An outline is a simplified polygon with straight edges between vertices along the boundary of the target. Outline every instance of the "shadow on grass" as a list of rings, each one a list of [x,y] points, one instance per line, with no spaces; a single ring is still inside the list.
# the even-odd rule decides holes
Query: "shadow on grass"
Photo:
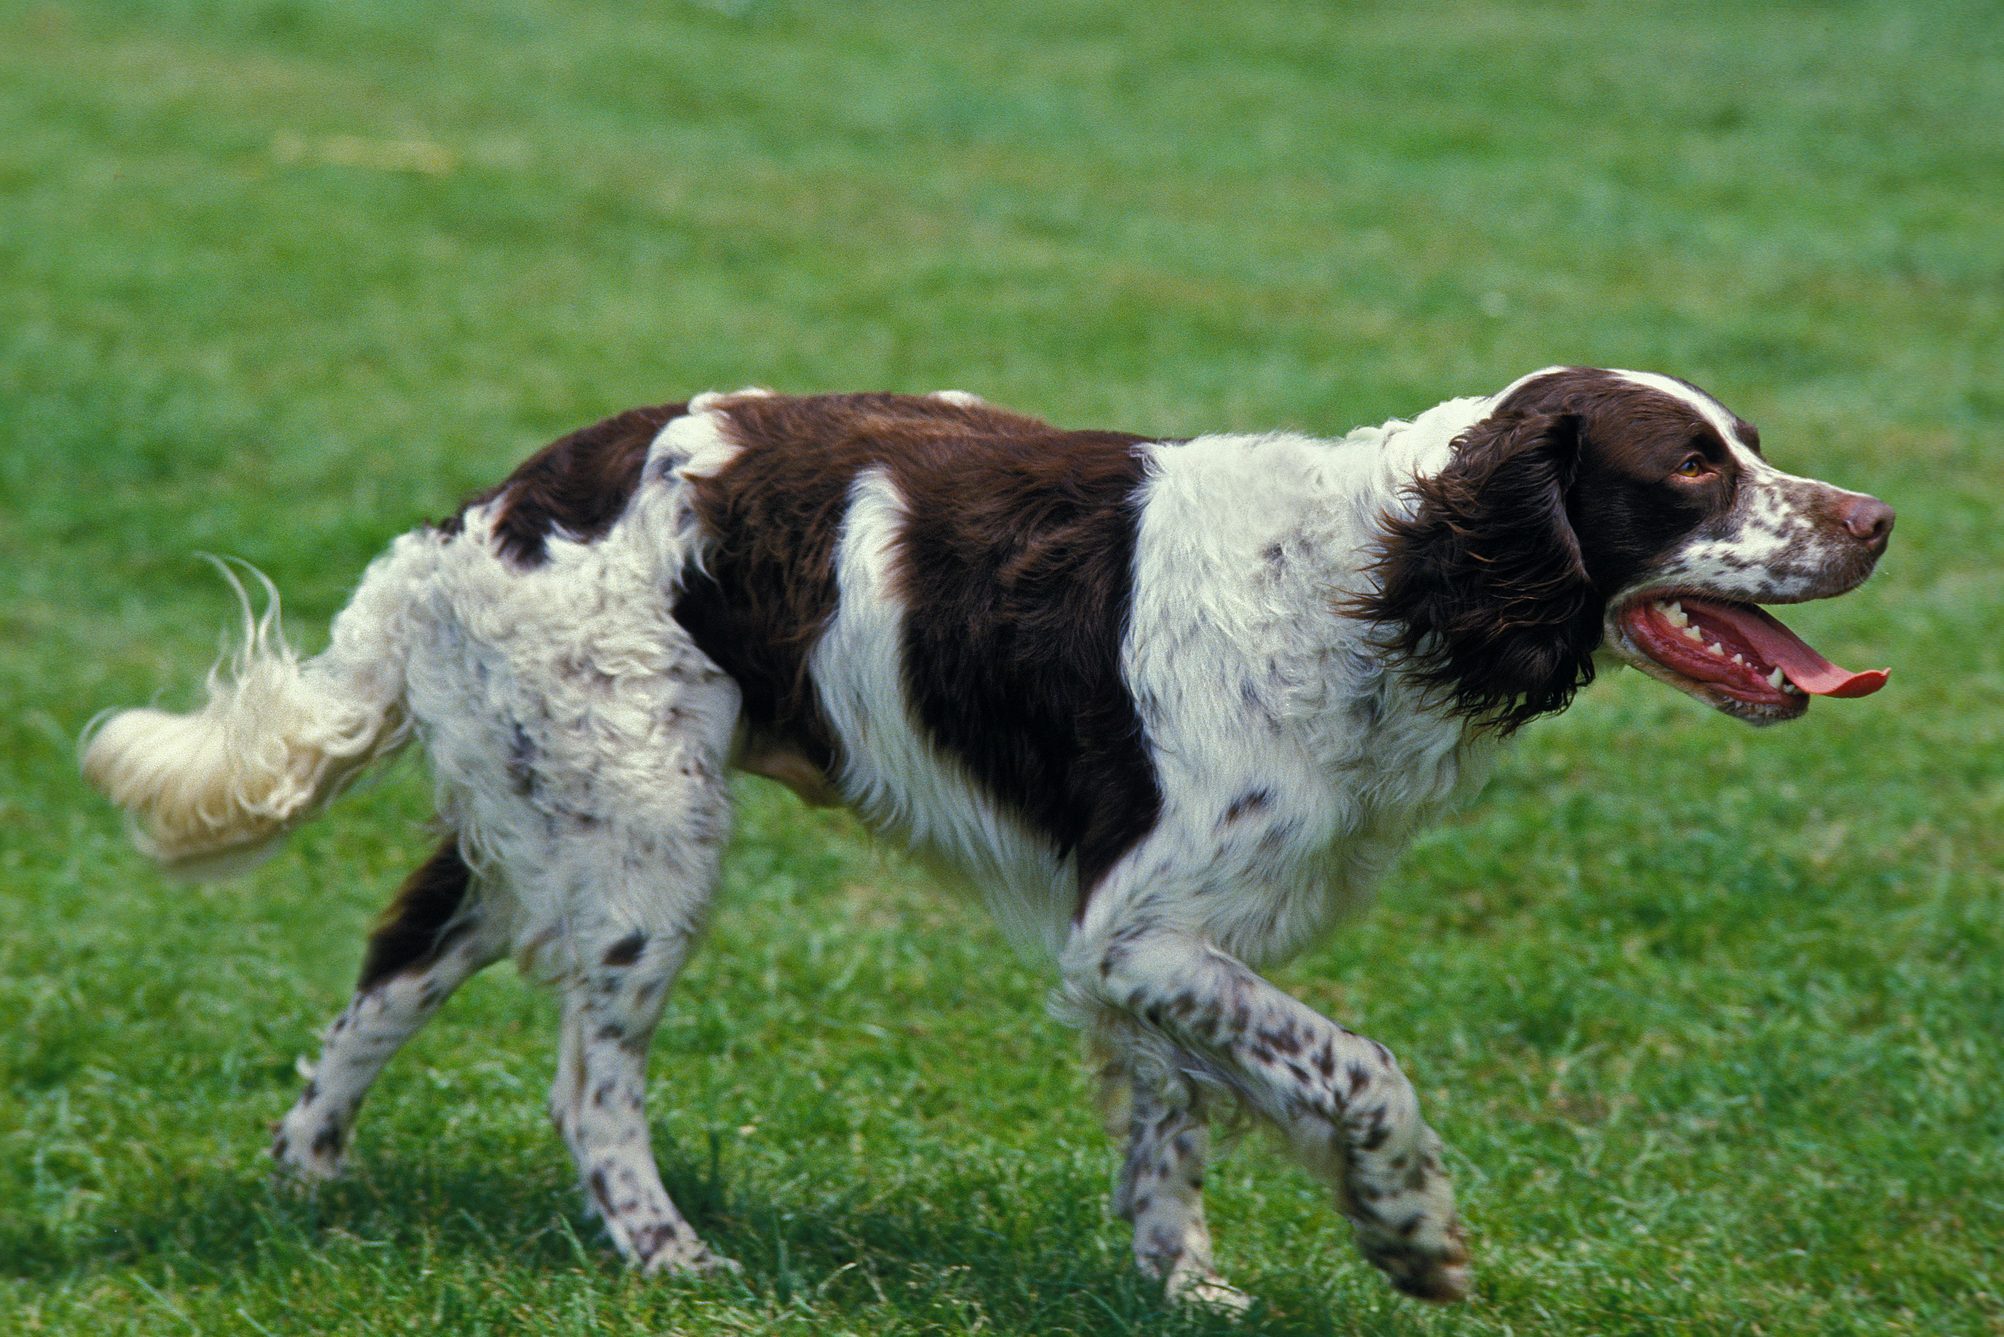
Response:
[[[1417,1331],[1421,1314],[1381,1310],[1355,1324],[1338,1322],[1327,1290],[1281,1277],[1248,1278],[1263,1302],[1245,1319],[1172,1307],[1127,1264],[1123,1228],[1109,1227],[1100,1215],[1105,1183],[1039,1166],[1034,1193],[1024,1193],[1005,1168],[958,1166],[891,1202],[867,1201],[863,1193],[791,1198],[752,1187],[670,1150],[663,1158],[668,1187],[701,1234],[745,1265],[742,1279],[701,1282],[715,1299],[767,1312],[809,1310],[822,1322],[843,1327],[898,1322],[924,1327],[951,1313],[978,1313],[997,1332],[1315,1334]],[[137,1188],[146,1198],[103,1198],[85,1220],[63,1230],[40,1222],[0,1229],[0,1276],[44,1282],[128,1273],[169,1288],[252,1280],[260,1273],[283,1275],[301,1259],[362,1248],[369,1258],[416,1258],[449,1275],[458,1262],[470,1278],[495,1265],[631,1296],[631,1288],[688,1285],[671,1279],[640,1280],[624,1269],[585,1212],[569,1177],[520,1167],[506,1154],[484,1164],[462,1153],[448,1162],[379,1156],[340,1182],[301,1192],[252,1171],[211,1170]]]

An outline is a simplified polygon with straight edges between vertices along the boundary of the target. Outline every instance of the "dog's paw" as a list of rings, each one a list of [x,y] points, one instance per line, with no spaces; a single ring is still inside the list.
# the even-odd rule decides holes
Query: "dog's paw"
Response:
[[[734,1259],[713,1250],[699,1242],[693,1242],[686,1248],[667,1247],[654,1254],[643,1266],[643,1274],[651,1276],[681,1276],[694,1277],[743,1275],[744,1267]]]
[[[1466,1299],[1472,1284],[1465,1230],[1457,1212],[1451,1183],[1442,1167],[1441,1141],[1433,1131],[1421,1124],[1417,1143],[1397,1153],[1381,1155],[1370,1168],[1378,1173],[1368,1179],[1361,1166],[1352,1165],[1350,1179],[1340,1200],[1355,1227],[1358,1247],[1367,1260],[1384,1272],[1394,1288],[1409,1296],[1441,1304]]]
[[[308,1186],[333,1180],[341,1177],[345,1162],[345,1140],[338,1126],[326,1122],[303,1133],[295,1125],[296,1121],[289,1117],[274,1127],[269,1153],[274,1165],[274,1178],[281,1183]]]
[[[703,1256],[692,1265],[693,1270],[699,1274],[713,1275],[742,1276],[745,1272],[744,1266],[734,1258],[706,1249]]]
[[[1360,1228],[1358,1244],[1366,1259],[1385,1273],[1392,1286],[1403,1294],[1434,1303],[1450,1303],[1466,1299],[1472,1287],[1472,1276],[1463,1229],[1458,1221],[1450,1223],[1444,1230],[1414,1232],[1421,1238],[1405,1237]]]
[[[1165,1294],[1172,1303],[1206,1309],[1230,1316],[1244,1315],[1255,1304],[1254,1297],[1225,1281],[1217,1273],[1206,1270],[1190,1269],[1170,1274],[1165,1286]]]

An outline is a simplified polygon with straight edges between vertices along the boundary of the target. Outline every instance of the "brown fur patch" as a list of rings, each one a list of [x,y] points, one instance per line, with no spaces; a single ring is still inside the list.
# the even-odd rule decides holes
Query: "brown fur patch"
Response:
[[[702,571],[692,571],[675,616],[744,692],[746,720],[759,738],[784,741],[826,774],[837,764],[836,744],[808,679],[808,655],[836,609],[835,552],[857,474],[881,467],[906,504],[900,575],[908,609],[901,645],[906,691],[922,729],[994,798],[1078,860],[1082,895],[1157,819],[1161,798],[1118,663],[1131,603],[1142,437],[1112,432],[1073,432],[991,406],[885,394],[747,398],[726,403],[730,437],[743,449],[713,477],[694,480],[695,506],[712,542]]]
[[[448,533],[459,533],[465,509],[499,498],[502,504],[494,525],[495,544],[505,556],[520,566],[533,567],[547,560],[547,540],[554,535],[588,543],[604,535],[623,512],[639,483],[650,444],[665,423],[687,412],[685,403],[630,409],[563,437],[526,459],[503,483],[471,499],[439,528]]]
[[[364,992],[390,977],[430,965],[457,934],[453,927],[471,886],[471,873],[460,852],[456,836],[448,835],[436,851],[408,876],[371,931],[357,989]]]

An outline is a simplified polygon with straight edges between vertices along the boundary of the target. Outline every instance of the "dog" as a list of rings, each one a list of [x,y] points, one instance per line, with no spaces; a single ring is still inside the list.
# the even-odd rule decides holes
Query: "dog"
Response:
[[[368,569],[320,655],[301,660],[278,627],[276,591],[194,713],[124,710],[86,735],[83,770],[129,817],[141,850],[196,876],[242,866],[316,813],[366,766],[416,739],[430,759],[446,838],[403,886],[369,938],[358,986],[271,1146],[280,1167],[312,1180],[336,1174],[361,1100],[383,1065],[467,977],[506,954],[562,991],[564,1028],[549,1111],[614,1246],[648,1272],[735,1267],[704,1244],[662,1188],[644,1119],[644,1059],[671,984],[704,926],[729,826],[734,768],[855,810],[870,827],[973,882],[1011,935],[1055,964],[1059,1007],[1089,1031],[1126,1099],[1128,1138],[1113,1205],[1133,1225],[1136,1262],[1174,1297],[1237,1307],[1245,1298],[1216,1274],[1200,1196],[1210,1116],[1228,1098],[1275,1127],[1353,1225],[1360,1250],[1401,1292],[1436,1301],[1468,1293],[1469,1257],[1437,1138],[1389,1049],[1316,1013],[1255,972],[1300,951],[1364,896],[1415,832],[1478,782],[1500,743],[1533,718],[1563,710],[1600,669],[1627,664],[1752,725],[1800,717],[1812,696],[1863,696],[1886,676],[1839,669],[1759,607],[1844,594],[1871,574],[1895,523],[1887,504],[1768,464],[1753,427],[1689,382],[1654,374],[1561,366],[1333,440],[1281,433],[1168,439],[1056,428],[963,393],[786,396],[755,389],[628,411],[555,442],[447,520],[402,535]]]

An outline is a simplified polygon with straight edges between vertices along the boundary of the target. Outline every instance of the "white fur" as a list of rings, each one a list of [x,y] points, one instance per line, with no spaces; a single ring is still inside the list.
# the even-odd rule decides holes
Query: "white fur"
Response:
[[[400,745],[405,736],[399,667],[388,633],[398,609],[378,596],[395,579],[393,554],[373,564],[356,599],[336,623],[329,651],[304,665],[283,635],[278,594],[259,572],[269,598],[263,616],[254,614],[248,594],[226,564],[217,563],[239,599],[242,612],[242,643],[209,671],[205,705],[187,714],[141,707],[108,715],[86,736],[81,765],[87,778],[130,815],[134,842],[149,856],[189,877],[216,876],[240,870],[273,848],[279,837],[314,814],[364,766]]]
[[[521,571],[497,554],[488,539],[494,504],[468,512],[461,541],[433,545],[435,569],[412,599],[407,700],[437,775],[441,815],[459,833],[477,867],[505,886],[516,955],[554,973],[569,968],[578,932],[605,926],[663,933],[692,932],[701,921],[729,813],[721,785],[740,706],[737,687],[696,650],[670,613],[683,558],[695,551],[694,529],[677,471],[718,468],[732,448],[720,438],[714,413],[677,418],[658,435],[641,484],[620,522],[597,543],[551,539],[545,564]],[[650,875],[661,865],[687,869],[687,886]]]
[[[1633,383],[1689,405],[1717,431],[1722,439],[1737,449],[1735,453],[1743,456],[1750,453],[1735,431],[1732,416],[1716,399],[1679,380],[1658,373],[1616,370],[1614,374]]]
[[[1289,956],[1367,892],[1414,827],[1480,774],[1481,744],[1455,721],[1419,707],[1419,692],[1389,671],[1368,624],[1334,614],[1335,601],[1359,592],[1367,548],[1381,513],[1404,506],[1404,484],[1445,464],[1451,440],[1486,411],[1487,399],[1446,402],[1415,421],[1362,429],[1334,442],[1294,436],[1217,436],[1153,448],[1136,564],[1135,607],[1122,667],[1139,708],[1165,801],[1162,821],[1093,893],[1080,937],[1125,921],[1136,898],[1148,897],[1185,928],[1256,964]],[[1258,811],[1223,822],[1235,800],[1264,793]]]

